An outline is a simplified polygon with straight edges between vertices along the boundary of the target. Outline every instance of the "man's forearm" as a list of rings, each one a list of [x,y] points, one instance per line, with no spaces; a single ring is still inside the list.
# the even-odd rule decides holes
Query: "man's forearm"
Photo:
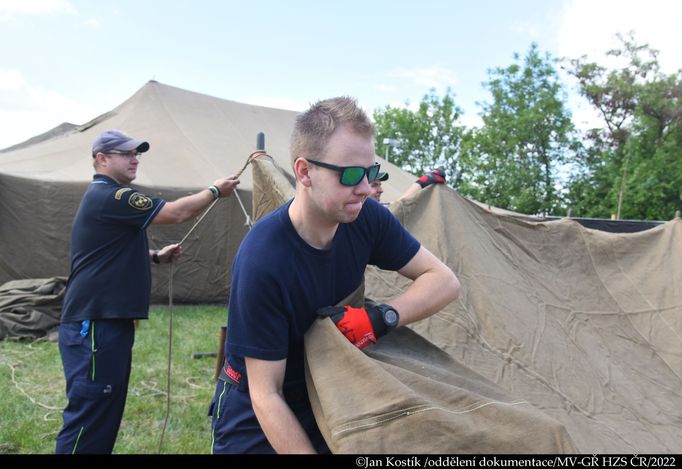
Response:
[[[164,205],[159,213],[155,218],[153,223],[160,224],[173,224],[182,223],[198,215],[213,202],[214,198],[209,189],[206,189],[188,196],[183,197],[174,201],[168,202]]]
[[[280,394],[270,394],[261,398],[252,396],[252,403],[259,422],[269,442],[278,454],[315,454],[316,452],[304,430],[286,402]]]
[[[460,288],[459,282],[455,275],[448,269],[439,268],[432,271],[425,272],[414,280],[413,284],[401,295],[389,303],[400,313],[400,326],[412,323],[425,318],[439,311],[458,297]]]

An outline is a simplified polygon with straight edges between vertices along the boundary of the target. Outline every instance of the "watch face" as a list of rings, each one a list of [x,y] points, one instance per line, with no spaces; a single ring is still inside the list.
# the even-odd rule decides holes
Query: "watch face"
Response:
[[[390,327],[396,326],[398,322],[398,315],[396,311],[392,309],[388,309],[384,311],[384,320],[386,324]]]

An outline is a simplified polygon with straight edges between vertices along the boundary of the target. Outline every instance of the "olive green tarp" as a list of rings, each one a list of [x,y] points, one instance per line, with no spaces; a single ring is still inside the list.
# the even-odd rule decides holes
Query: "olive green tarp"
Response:
[[[682,450],[682,291],[680,285],[682,254],[682,223],[679,218],[651,230],[632,234],[612,234],[587,229],[570,219],[538,223],[496,213],[463,198],[447,187],[437,186],[420,191],[415,197],[390,205],[390,209],[426,247],[453,269],[462,283],[461,297],[436,315],[412,325],[410,330],[396,331],[363,351],[352,348],[327,320],[316,322],[306,339],[308,385],[318,422],[334,452],[504,453],[509,452],[678,453]],[[255,185],[268,193],[254,192],[254,213],[264,214],[294,194],[289,181],[267,162],[256,162],[253,169]],[[365,279],[366,295],[376,301],[386,301],[403,291],[411,282],[397,274],[369,267]]]
[[[435,316],[414,325],[414,330],[472,369],[529,402],[565,426],[580,452],[647,453],[682,451],[682,290],[680,286],[682,258],[682,221],[678,219],[640,233],[616,234],[587,229],[570,219],[539,223],[491,213],[445,188],[435,188],[391,208],[411,232],[455,271],[463,284],[460,299]],[[381,302],[408,286],[399,276],[374,270],[367,276],[368,295]]]
[[[36,339],[44,336],[57,329],[60,321],[61,309],[66,283],[66,277],[55,277],[44,279],[31,279],[10,281],[0,286],[0,341],[7,337]]]

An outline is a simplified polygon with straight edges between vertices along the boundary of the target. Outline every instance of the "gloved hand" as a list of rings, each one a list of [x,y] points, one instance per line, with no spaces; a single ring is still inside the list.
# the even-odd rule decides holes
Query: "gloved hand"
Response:
[[[360,349],[362,349],[376,342],[378,338],[387,334],[392,327],[386,324],[383,318],[383,314],[379,305],[368,309],[362,308],[354,308],[350,306],[331,306],[320,308],[317,312],[318,318],[323,318],[330,317],[338,328],[346,337],[353,344]]]
[[[429,173],[421,176],[416,182],[418,184],[423,188],[424,188],[431,184],[442,184],[446,182],[445,176],[445,172],[443,167],[438,167]]]

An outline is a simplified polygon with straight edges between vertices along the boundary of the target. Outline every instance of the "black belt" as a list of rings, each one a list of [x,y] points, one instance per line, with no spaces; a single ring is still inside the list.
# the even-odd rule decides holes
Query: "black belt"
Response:
[[[229,364],[230,363],[226,363],[222,368],[218,379],[228,384],[235,386],[239,391],[244,392],[248,392],[248,385],[246,380],[242,378],[241,374],[232,368]]]

